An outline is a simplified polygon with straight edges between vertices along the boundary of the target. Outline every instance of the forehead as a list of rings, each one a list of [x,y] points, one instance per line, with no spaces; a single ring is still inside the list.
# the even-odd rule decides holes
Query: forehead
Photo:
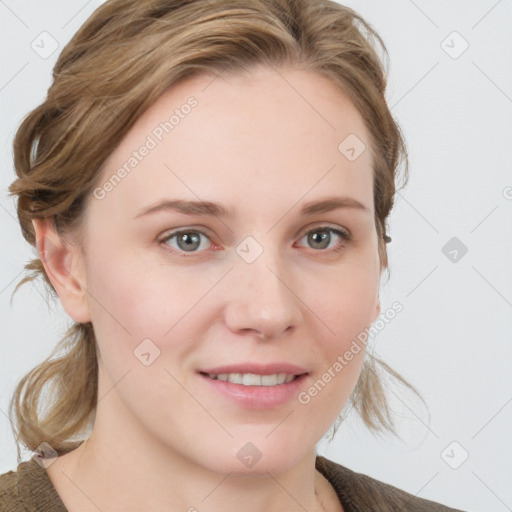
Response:
[[[349,193],[369,206],[372,190],[372,165],[368,134],[361,115],[339,88],[326,78],[310,71],[260,67],[242,75],[218,76],[203,74],[182,81],[163,94],[138,120],[107,160],[100,184],[104,183],[120,169],[123,176],[106,198],[111,206],[139,208],[145,201],[159,199],[154,195],[184,196],[191,199],[215,197],[217,202],[228,201],[235,195],[247,204],[253,199],[264,197],[286,203],[310,193],[316,196],[332,192]]]

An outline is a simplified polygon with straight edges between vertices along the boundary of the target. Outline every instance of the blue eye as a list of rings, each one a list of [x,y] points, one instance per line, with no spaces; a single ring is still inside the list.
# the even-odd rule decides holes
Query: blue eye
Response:
[[[191,229],[187,230],[180,230],[172,233],[160,240],[161,244],[169,246],[175,251],[184,255],[187,253],[197,253],[206,248],[208,244],[203,243],[202,236],[209,241],[209,237],[201,231],[196,229]],[[308,231],[301,239],[307,238],[308,243],[312,244],[311,248],[321,251],[328,249],[335,251],[343,249],[344,244],[338,243],[336,248],[332,249],[331,243],[333,238],[332,234],[344,241],[351,241],[351,236],[349,232],[344,231],[326,226],[321,226]],[[173,239],[175,243],[169,244]]]

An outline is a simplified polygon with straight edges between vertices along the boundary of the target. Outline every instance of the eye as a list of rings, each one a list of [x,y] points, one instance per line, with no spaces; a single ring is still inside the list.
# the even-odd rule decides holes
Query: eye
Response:
[[[160,244],[169,245],[178,252],[200,252],[196,250],[199,248],[205,249],[204,244],[202,244],[201,237],[205,237],[209,240],[206,234],[201,231],[188,229],[190,230],[183,230],[172,233],[160,240]],[[166,243],[174,239],[175,239],[177,246]]]
[[[322,250],[331,248],[330,245],[333,239],[332,235],[333,233],[339,238],[345,241],[350,241],[351,237],[350,232],[326,226],[321,226],[310,230],[304,235],[303,239],[306,238],[308,243],[312,244],[312,248]],[[344,244],[339,244],[336,248],[332,249],[336,251],[343,249]]]

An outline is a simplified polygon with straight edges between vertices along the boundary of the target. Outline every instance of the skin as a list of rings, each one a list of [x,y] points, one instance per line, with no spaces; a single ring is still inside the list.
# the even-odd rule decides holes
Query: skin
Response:
[[[173,87],[146,111],[107,160],[102,182],[110,177],[146,139],[153,129],[192,95],[199,103],[127,177],[102,199],[89,198],[79,245],[58,237],[48,221],[33,221],[44,265],[66,312],[76,321],[93,323],[99,347],[99,401],[92,436],[77,449],[58,458],[46,471],[69,511],[206,510],[210,512],[250,511],[343,510],[329,483],[315,469],[315,445],[332,425],[353,390],[363,364],[363,349],[306,405],[295,398],[281,406],[264,410],[242,408],[206,385],[196,369],[240,362],[288,362],[309,369],[302,390],[307,390],[346,351],[358,334],[371,325],[380,313],[379,290],[381,271],[374,218],[372,161],[369,149],[350,162],[337,147],[352,132],[369,146],[369,137],[360,114],[334,84],[317,74],[293,68],[276,70],[259,66],[247,76],[216,77],[203,74]],[[168,210],[134,219],[138,211],[164,198],[214,201],[234,210],[234,218],[179,214]],[[308,217],[299,214],[303,203],[331,196],[350,196],[369,209],[342,208]],[[159,240],[179,228],[198,229],[206,233],[197,252],[186,252],[175,238],[162,245]],[[349,230],[353,240],[347,241],[333,233],[327,248],[305,235],[309,229],[327,227]],[[160,349],[160,356],[147,367],[134,356],[134,349],[147,337]],[[263,253],[250,265],[235,250],[250,235],[262,246]],[[252,468],[244,467],[236,453],[249,441],[263,454]]]

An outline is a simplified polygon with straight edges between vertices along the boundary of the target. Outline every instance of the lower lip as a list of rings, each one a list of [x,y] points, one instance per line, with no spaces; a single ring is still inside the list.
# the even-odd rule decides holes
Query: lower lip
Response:
[[[273,386],[246,386],[225,381],[214,379],[202,374],[198,375],[205,380],[213,389],[223,394],[233,401],[239,406],[251,409],[265,409],[278,407],[288,402],[298,394],[309,374],[304,374],[290,382]]]

